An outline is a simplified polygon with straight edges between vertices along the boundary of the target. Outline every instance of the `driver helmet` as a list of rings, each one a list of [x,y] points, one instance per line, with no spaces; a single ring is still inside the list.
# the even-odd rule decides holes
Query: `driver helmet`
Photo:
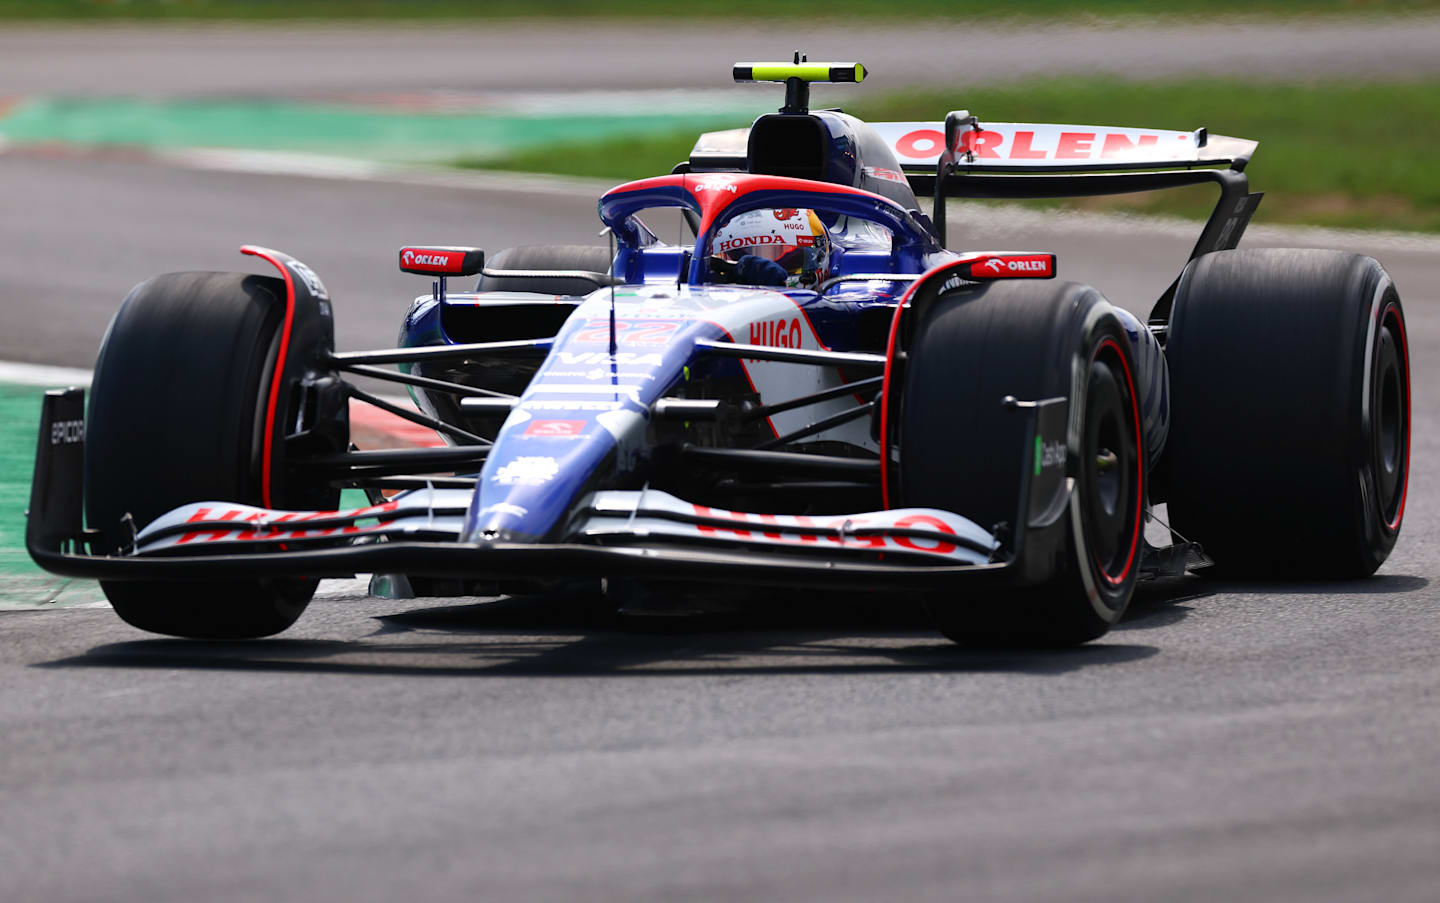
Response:
[[[813,286],[830,275],[831,242],[826,228],[814,211],[803,208],[755,209],[738,215],[717,231],[712,243],[712,253],[733,261],[739,261],[743,256],[752,255],[776,262],[789,273],[786,286]]]

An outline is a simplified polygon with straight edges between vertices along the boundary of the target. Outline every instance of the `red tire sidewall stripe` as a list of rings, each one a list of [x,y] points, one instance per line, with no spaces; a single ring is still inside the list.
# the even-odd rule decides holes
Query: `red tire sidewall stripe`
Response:
[[[241,253],[260,257],[275,266],[283,276],[286,289],[285,312],[275,366],[267,402],[262,453],[262,500],[265,507],[273,508],[272,491],[273,449],[279,393],[283,380],[293,322],[295,306],[293,278],[288,268],[274,256],[263,249],[246,246]]]
[[[1408,490],[1411,437],[1411,398],[1408,347],[1405,324],[1398,303],[1391,301],[1380,312],[1378,325],[1382,328],[1387,317],[1393,312],[1401,347],[1401,357],[1403,369],[1403,384],[1405,399],[1404,425],[1405,429],[1405,445],[1403,463],[1403,482],[1400,502],[1395,519],[1385,525],[1392,534],[1397,532],[1403,519]]]
[[[1129,551],[1125,565],[1118,577],[1111,577],[1103,564],[1096,560],[1101,576],[1110,586],[1118,586],[1124,583],[1134,563],[1142,529],[1144,484],[1143,479],[1143,449],[1140,432],[1140,415],[1133,377],[1123,349],[1113,337],[1106,336],[1097,345],[1091,357],[1092,364],[1107,346],[1114,349],[1125,373],[1135,431],[1136,466],[1134,527]]]
[[[889,447],[889,420],[892,379],[901,317],[906,306],[912,302],[918,290],[933,279],[947,274],[968,261],[956,260],[934,266],[911,284],[898,300],[892,320],[887,343],[886,358],[883,374],[881,392],[879,450],[881,470],[882,509],[891,509]]]
[[[879,437],[878,441],[881,470],[882,510],[891,508],[889,467],[889,417],[893,366],[901,316],[911,292],[906,292],[897,306],[893,316],[887,343],[886,358],[882,377]]]

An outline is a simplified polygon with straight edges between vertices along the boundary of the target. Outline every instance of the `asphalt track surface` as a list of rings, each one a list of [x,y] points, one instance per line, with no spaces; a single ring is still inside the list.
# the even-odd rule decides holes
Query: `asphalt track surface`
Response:
[[[1434,252],[1377,248],[1406,299],[1414,370],[1414,473],[1404,537],[1378,578],[1349,584],[1238,584],[1189,579],[1145,591],[1120,629],[1087,647],[1059,653],[975,655],[940,640],[897,598],[886,615],[811,599],[797,610],[679,634],[637,633],[567,600],[362,600],[334,587],[281,639],[216,645],[154,638],[128,628],[106,609],[0,614],[0,858],[9,900],[482,899],[630,898],[1431,900],[1440,877],[1440,685],[1433,656],[1439,638],[1435,397],[1440,273]],[[232,248],[248,239],[291,249],[323,273],[336,299],[342,346],[387,344],[415,281],[390,270],[399,242],[583,241],[592,236],[592,199],[468,192],[285,177],[194,172],[141,162],[0,157],[0,194],[18,201],[0,219],[3,355],[85,366],[107,318],[127,285],[160,268],[240,266]],[[1185,253],[1184,240],[1134,231],[1118,237],[1033,229],[996,235],[991,245],[1056,249],[1068,277],[1095,281],[1126,306],[1142,311]]]
[[[759,23],[746,14],[722,21],[616,25],[600,23],[390,24],[344,28],[290,24],[261,27],[220,26],[170,29],[6,26],[0,33],[0,95],[285,96],[431,90],[494,92],[605,89],[723,88],[736,59],[787,59],[799,48],[815,59],[862,61],[872,73],[865,90],[888,90],[916,84],[953,87],[961,103],[966,84],[1071,72],[1141,78],[1170,75],[1301,77],[1342,73],[1362,77],[1403,77],[1440,71],[1440,18],[1387,15],[1336,19],[1298,19],[1276,23],[1197,19],[1173,25],[1046,25],[878,23],[863,29],[823,26],[804,29]],[[853,88],[816,90],[816,99],[852,97]],[[1356,111],[1336,111],[1338,123]]]
[[[1353,242],[1388,266],[1407,304],[1414,398],[1413,470],[1404,536],[1377,578],[1347,584],[1174,581],[1145,589],[1118,630],[1081,649],[1031,654],[967,653],[930,633],[902,598],[862,608],[801,596],[728,624],[664,633],[635,630],[574,599],[364,599],[355,585],[334,584],[283,637],[251,643],[201,644],[146,636],[104,610],[0,613],[0,897],[9,901],[732,899],[1432,901],[1440,881],[1440,597],[1437,383],[1440,350],[1440,258],[1428,244]],[[244,268],[234,249],[246,240],[288,249],[318,269],[335,295],[342,347],[388,344],[417,281],[393,271],[393,249],[404,241],[503,244],[593,240],[593,199],[191,171],[140,161],[0,155],[0,357],[88,367],[108,317],[129,285],[163,268]],[[1096,233],[1013,224],[975,237],[975,245],[1056,250],[1065,277],[1096,282],[1117,302],[1141,312],[1173,274],[1187,243],[1159,228]]]

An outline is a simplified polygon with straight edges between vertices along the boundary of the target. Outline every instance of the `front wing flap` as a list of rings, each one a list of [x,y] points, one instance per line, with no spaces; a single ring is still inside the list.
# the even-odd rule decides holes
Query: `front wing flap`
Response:
[[[752,514],[703,508],[658,491],[596,492],[579,505],[562,543],[459,542],[469,490],[425,489],[376,505],[345,511],[285,512],[223,502],[195,502],[171,511],[136,533],[132,551],[123,555],[85,554],[89,536],[82,528],[83,428],[83,390],[49,392],[45,398],[27,533],[27,551],[41,567],[61,575],[109,580],[192,581],[292,576],[343,577],[374,572],[483,579],[620,576],[772,587],[828,587],[858,590],[921,590],[1019,578],[1020,541],[1006,549],[987,531],[953,513],[927,509],[905,509],[821,517]],[[1031,498],[1031,480],[1019,487],[1019,523],[1033,523]]]

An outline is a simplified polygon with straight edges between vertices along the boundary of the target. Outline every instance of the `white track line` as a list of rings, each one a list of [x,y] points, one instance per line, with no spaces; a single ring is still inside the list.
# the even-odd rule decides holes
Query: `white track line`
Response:
[[[53,387],[74,386],[88,387],[92,383],[93,374],[89,370],[19,362],[0,361],[0,384]],[[407,407],[414,407],[408,396],[394,395],[380,395],[381,398],[391,403]]]
[[[0,361],[0,384],[20,385],[49,388],[74,386],[89,387],[93,374],[88,370],[17,362]],[[43,577],[31,582],[47,581],[64,588],[60,598],[41,603],[0,602],[0,611],[43,611],[71,609],[110,608],[110,604],[101,597],[101,589],[91,580],[66,581]],[[318,600],[353,600],[368,595],[368,577],[346,580],[323,580],[316,596]],[[401,396],[383,396],[391,403],[410,406],[409,399]],[[11,590],[17,589],[17,585],[32,578],[7,577]],[[81,601],[67,601],[72,597]]]
[[[156,151],[153,155],[157,160],[190,169],[345,180],[484,191],[502,191],[533,194],[573,196],[577,194],[597,197],[619,182],[615,180],[588,179],[503,171],[454,169],[441,167],[411,166],[359,159],[293,152],[193,148]]]
[[[50,387],[54,388],[72,386],[88,387],[91,383],[92,375],[90,371],[79,369],[27,363],[0,361],[0,383],[18,385]]]

